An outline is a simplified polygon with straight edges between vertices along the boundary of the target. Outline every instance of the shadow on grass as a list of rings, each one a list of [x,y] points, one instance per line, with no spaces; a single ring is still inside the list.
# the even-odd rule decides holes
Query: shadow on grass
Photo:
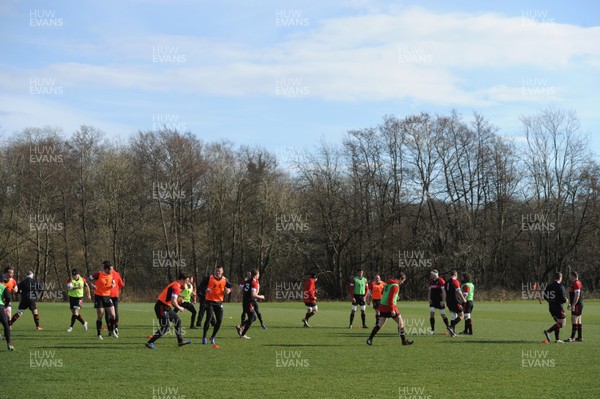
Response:
[[[347,345],[317,344],[264,344],[260,346],[275,347],[332,347],[337,346],[341,347],[343,346],[347,346]]]
[[[520,345],[525,344],[534,344],[541,343],[541,341],[529,340],[486,340],[454,339],[449,339],[448,342],[451,343],[457,343],[480,344],[516,344]]]

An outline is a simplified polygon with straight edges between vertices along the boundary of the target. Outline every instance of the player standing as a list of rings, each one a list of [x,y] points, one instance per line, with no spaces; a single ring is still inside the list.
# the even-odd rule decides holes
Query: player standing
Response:
[[[118,308],[120,291],[125,285],[119,272],[114,269],[114,266],[111,265],[111,273],[115,282],[114,286],[110,292],[110,298],[113,304],[114,308],[115,317],[114,324],[114,331],[117,335],[119,332],[118,328],[119,326],[119,313]],[[109,320],[109,314],[107,311],[105,314],[105,320],[108,326]]]
[[[244,284],[243,299],[243,307],[244,313],[248,315],[247,319],[243,324],[243,326],[236,326],[236,329],[241,338],[250,339],[246,334],[253,322],[256,318],[255,305],[258,299],[264,299],[264,295],[259,295],[260,286],[259,281],[260,273],[256,268],[251,271],[251,279]]]
[[[437,308],[441,316],[447,329],[449,326],[448,319],[445,314],[446,300],[447,295],[445,285],[446,283],[444,279],[440,277],[437,270],[432,270],[430,273],[429,283],[428,300],[430,307],[430,334],[435,334],[435,312]]]
[[[195,308],[194,304],[191,303],[193,298],[193,302],[196,303],[196,293],[193,285],[188,278],[188,282],[185,283],[179,295],[178,302],[180,304],[181,308],[186,309],[192,313],[190,329],[195,329],[194,325],[197,312]],[[179,308],[175,308],[174,312],[177,313],[179,310]]]
[[[181,292],[182,287],[189,283],[189,277],[184,273],[180,273],[176,280],[167,285],[157,298],[157,301],[154,307],[155,313],[159,322],[159,327],[153,336],[147,342],[145,346],[151,349],[156,349],[154,342],[156,341],[167,332],[170,326],[170,321],[174,324],[176,336],[178,342],[178,346],[183,346],[191,343],[191,340],[183,340],[181,329],[181,320],[171,306],[182,312],[185,310],[178,304],[178,297]]]
[[[6,309],[10,304],[11,298],[10,291],[4,284],[0,284],[0,322],[4,328],[4,332],[7,342],[7,347],[9,351],[15,351],[11,341],[11,333],[9,323],[7,316]]]
[[[365,299],[367,295],[368,286],[367,288],[368,281],[363,275],[363,270],[358,270],[357,276],[353,277],[349,285],[350,291],[349,289],[352,302],[350,318],[349,329],[351,329],[353,325],[354,316],[356,311],[359,306],[361,311],[362,328],[369,328],[366,324],[366,303]]]
[[[545,290],[544,296],[549,305],[549,311],[555,322],[555,324],[547,330],[544,330],[545,339],[544,343],[549,343],[550,339],[550,333],[554,331],[557,344],[564,342],[559,338],[560,330],[565,324],[566,320],[563,305],[567,301],[565,289],[562,283],[563,276],[559,271],[554,274],[554,282],[548,285]]]
[[[378,309],[379,307],[385,285],[385,282],[380,279],[382,278],[378,275],[376,275],[374,280],[368,286],[368,292],[372,301],[372,304],[375,311],[375,324],[378,324],[380,315],[380,313]]]
[[[462,284],[461,289],[464,297],[466,301],[464,308],[465,325],[464,329],[463,334],[468,335],[473,335],[473,332],[471,316],[474,306],[474,292],[475,288],[472,282],[472,278],[470,273],[466,272],[461,274],[461,282]]]
[[[372,345],[372,342],[375,336],[378,332],[386,323],[388,318],[392,318],[398,325],[398,331],[402,341],[402,345],[411,345],[415,342],[408,340],[405,335],[403,319],[397,307],[397,303],[399,292],[399,286],[403,284],[406,280],[406,276],[404,273],[400,273],[397,279],[388,279],[384,288],[380,306],[379,304],[380,318],[378,324],[373,328],[371,333],[366,342],[368,345]]]
[[[71,311],[72,313],[70,326],[67,330],[67,332],[72,332],[74,324],[76,320],[82,324],[85,331],[88,331],[88,323],[84,321],[79,312],[83,304],[84,289],[85,291],[87,300],[91,300],[90,289],[88,284],[85,278],[81,277],[77,269],[72,269],[71,273],[72,277],[67,280],[67,294],[69,297]]]
[[[38,292],[42,292],[42,284],[33,279],[34,274],[33,271],[29,271],[26,278],[17,285],[18,289],[21,293],[21,299],[19,304],[18,311],[8,322],[11,327],[28,308],[32,313],[36,327],[36,330],[43,330],[39,324],[39,316],[37,306]]]
[[[317,273],[311,273],[309,278],[305,281],[303,297],[304,301],[307,311],[305,316],[302,320],[304,327],[311,327],[308,323],[309,318],[318,312],[318,307],[316,301],[317,300],[316,296],[317,288],[316,290]]]
[[[455,269],[450,274],[451,278],[446,283],[447,301],[447,305],[451,313],[451,324],[447,329],[452,337],[456,337],[455,328],[457,324],[464,318],[463,307],[466,301],[460,288],[460,284],[457,279],[458,273]]]
[[[223,303],[225,294],[230,294],[232,286],[228,279],[223,276],[223,266],[217,266],[212,275],[206,276],[200,284],[201,289],[206,293],[206,305],[207,313],[203,333],[202,344],[207,344],[207,334],[213,314],[216,316],[216,322],[213,328],[213,332],[210,339],[213,346],[219,348],[216,344],[216,335],[220,328],[223,317]]]
[[[581,283],[578,278],[578,272],[572,271],[569,275],[569,279],[571,283],[570,292],[570,301],[568,307],[571,311],[572,332],[568,342],[583,342],[582,333],[582,322],[583,300],[583,288]],[[577,331],[577,338],[575,338],[575,334]]]
[[[97,272],[92,275],[90,279],[92,281],[96,281],[94,292],[94,306],[97,311],[97,319],[96,324],[98,340],[103,340],[101,333],[103,316],[105,311],[109,313],[109,319],[107,323],[107,327],[109,336],[113,336],[118,339],[118,333],[114,331],[114,324],[115,316],[114,307],[110,295],[111,289],[116,285],[111,272],[111,262],[107,260],[103,262],[103,271]]]

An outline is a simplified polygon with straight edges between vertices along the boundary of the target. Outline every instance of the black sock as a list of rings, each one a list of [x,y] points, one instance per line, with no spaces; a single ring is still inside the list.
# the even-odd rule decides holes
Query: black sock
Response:
[[[354,312],[351,312],[350,319],[350,327],[353,323],[354,317]]]
[[[435,319],[434,317],[430,317],[430,322],[431,330],[434,331],[435,329]]]
[[[38,314],[34,314],[34,320],[36,327],[39,327],[39,316]]]
[[[443,320],[447,328],[449,326],[448,319],[445,317],[444,316]]]
[[[557,327],[554,329],[555,337],[556,340],[559,340],[559,336],[561,327],[558,323],[555,326]]]
[[[578,324],[577,326],[578,338],[582,339],[582,324]]]
[[[402,330],[401,328],[399,334],[403,343],[404,342],[406,341],[405,331],[403,327]]]
[[[97,335],[101,335],[102,321],[103,320],[98,320],[96,321]]]
[[[71,318],[71,322],[70,327],[73,327],[75,322],[77,319],[78,318],[74,315],[72,315]]]
[[[372,330],[372,331],[369,337],[369,340],[372,340],[377,333],[380,329],[379,325],[376,325]]]
[[[366,315],[363,311],[363,313],[361,313],[361,317],[363,326],[367,325],[366,324]]]
[[[85,322],[81,315],[77,315],[76,317],[77,321],[78,319],[82,325],[86,323]]]
[[[575,338],[575,335],[578,330],[578,325],[574,323],[572,325],[571,339]]]

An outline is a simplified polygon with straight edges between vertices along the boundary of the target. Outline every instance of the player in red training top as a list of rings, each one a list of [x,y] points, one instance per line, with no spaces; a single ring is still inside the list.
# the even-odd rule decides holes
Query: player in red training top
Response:
[[[243,324],[243,326],[236,326],[237,331],[241,338],[250,339],[246,334],[255,319],[256,319],[255,304],[259,298],[264,300],[264,295],[259,294],[260,285],[259,282],[260,272],[256,269],[251,270],[251,279],[245,282],[243,294],[243,303],[244,313],[248,315],[247,319]]]
[[[145,346],[151,349],[156,349],[154,342],[156,341],[169,330],[170,322],[173,322],[179,346],[190,344],[192,340],[183,340],[181,329],[181,320],[171,307],[173,306],[182,312],[186,310],[179,305],[177,300],[183,286],[189,283],[189,277],[184,273],[180,273],[176,281],[171,282],[161,293],[158,297],[154,309],[159,322],[159,328],[151,338],[147,342]]]
[[[460,283],[457,278],[459,273],[455,270],[450,272],[450,278],[446,283],[447,305],[451,313],[451,325],[447,329],[451,337],[456,337],[455,326],[461,321],[464,316],[464,311],[463,307],[466,303],[466,300],[460,288]]]
[[[309,278],[305,281],[304,288],[304,303],[306,307],[307,311],[305,316],[302,320],[304,327],[311,327],[308,323],[309,318],[318,312],[318,308],[316,302],[316,294],[317,290],[315,286],[317,279],[317,273],[311,273]]]
[[[103,271],[97,272],[90,276],[90,280],[95,282],[94,289],[94,307],[97,311],[97,322],[96,320],[97,335],[99,340],[103,340],[101,333],[103,316],[105,311],[108,313],[109,317],[107,327],[109,335],[118,338],[118,334],[114,332],[114,321],[115,317],[114,308],[110,295],[111,290],[115,285],[115,284],[111,270],[111,262],[107,260],[103,262]]]
[[[404,328],[404,323],[401,315],[397,307],[397,303],[399,291],[399,286],[403,284],[406,280],[406,276],[404,273],[400,273],[397,279],[389,279],[386,283],[379,308],[380,314],[380,318],[378,324],[373,329],[369,337],[366,342],[368,345],[372,345],[372,342],[375,336],[378,332],[386,323],[388,318],[392,318],[398,325],[398,331],[402,341],[402,345],[412,345],[414,341],[406,339]]]
[[[115,282],[114,286],[110,292],[110,298],[113,304],[114,308],[115,317],[114,318],[114,332],[118,334],[119,332],[118,328],[119,326],[119,312],[118,308],[120,289],[124,288],[125,284],[119,272],[114,269],[114,266],[111,265],[111,273]],[[109,314],[107,311],[105,314],[105,319],[108,326],[109,320]]]
[[[569,279],[571,283],[569,303],[568,307],[571,311],[572,332],[568,342],[583,342],[582,333],[582,322],[583,300],[583,288],[581,283],[578,278],[578,272],[572,271],[569,275]],[[577,338],[575,338],[575,334],[577,331]]]
[[[437,308],[447,329],[449,325],[445,311],[446,303],[446,297],[445,280],[439,276],[438,270],[433,270],[430,272],[429,285],[428,298],[430,309],[430,334],[435,334],[435,312]]]

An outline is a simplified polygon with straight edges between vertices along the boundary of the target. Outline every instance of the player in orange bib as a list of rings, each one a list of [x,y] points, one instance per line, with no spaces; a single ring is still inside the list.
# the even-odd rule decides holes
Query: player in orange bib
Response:
[[[386,283],[382,281],[380,276],[376,275],[374,279],[368,286],[368,293],[372,302],[373,307],[376,313],[374,318],[376,319],[375,324],[378,324],[380,315],[380,313],[378,309],[382,298],[384,288]]]
[[[172,282],[168,285],[164,289],[158,297],[154,309],[159,322],[159,328],[151,338],[147,341],[146,346],[151,349],[156,349],[154,342],[157,340],[169,330],[169,323],[173,322],[179,346],[183,346],[191,343],[191,340],[183,340],[181,329],[181,320],[171,306],[182,312],[186,310],[178,304],[178,298],[183,287],[190,282],[190,278],[184,273],[180,273],[177,280]]]
[[[2,284],[7,288],[8,292],[11,296],[18,293],[17,281],[13,278],[14,274],[14,267],[9,266],[4,269],[4,272]],[[12,308],[9,304],[5,309],[8,321],[12,319]]]
[[[206,293],[205,299],[206,299],[205,305],[207,314],[203,329],[203,335],[202,344],[207,344],[207,334],[213,314],[216,316],[216,322],[213,328],[213,332],[211,336],[211,344],[216,347],[216,335],[220,328],[223,317],[223,306],[224,296],[230,293],[232,286],[228,279],[223,276],[223,267],[218,265],[215,269],[213,274],[204,278],[199,286],[199,290]]]
[[[105,311],[108,313],[108,318],[107,327],[109,335],[118,338],[118,334],[114,330],[115,311],[110,295],[111,290],[116,285],[111,270],[111,262],[107,260],[103,262],[103,271],[97,272],[90,276],[90,279],[94,288],[94,307],[97,311],[97,319],[96,323],[98,340],[104,340],[101,333],[103,316]]]

